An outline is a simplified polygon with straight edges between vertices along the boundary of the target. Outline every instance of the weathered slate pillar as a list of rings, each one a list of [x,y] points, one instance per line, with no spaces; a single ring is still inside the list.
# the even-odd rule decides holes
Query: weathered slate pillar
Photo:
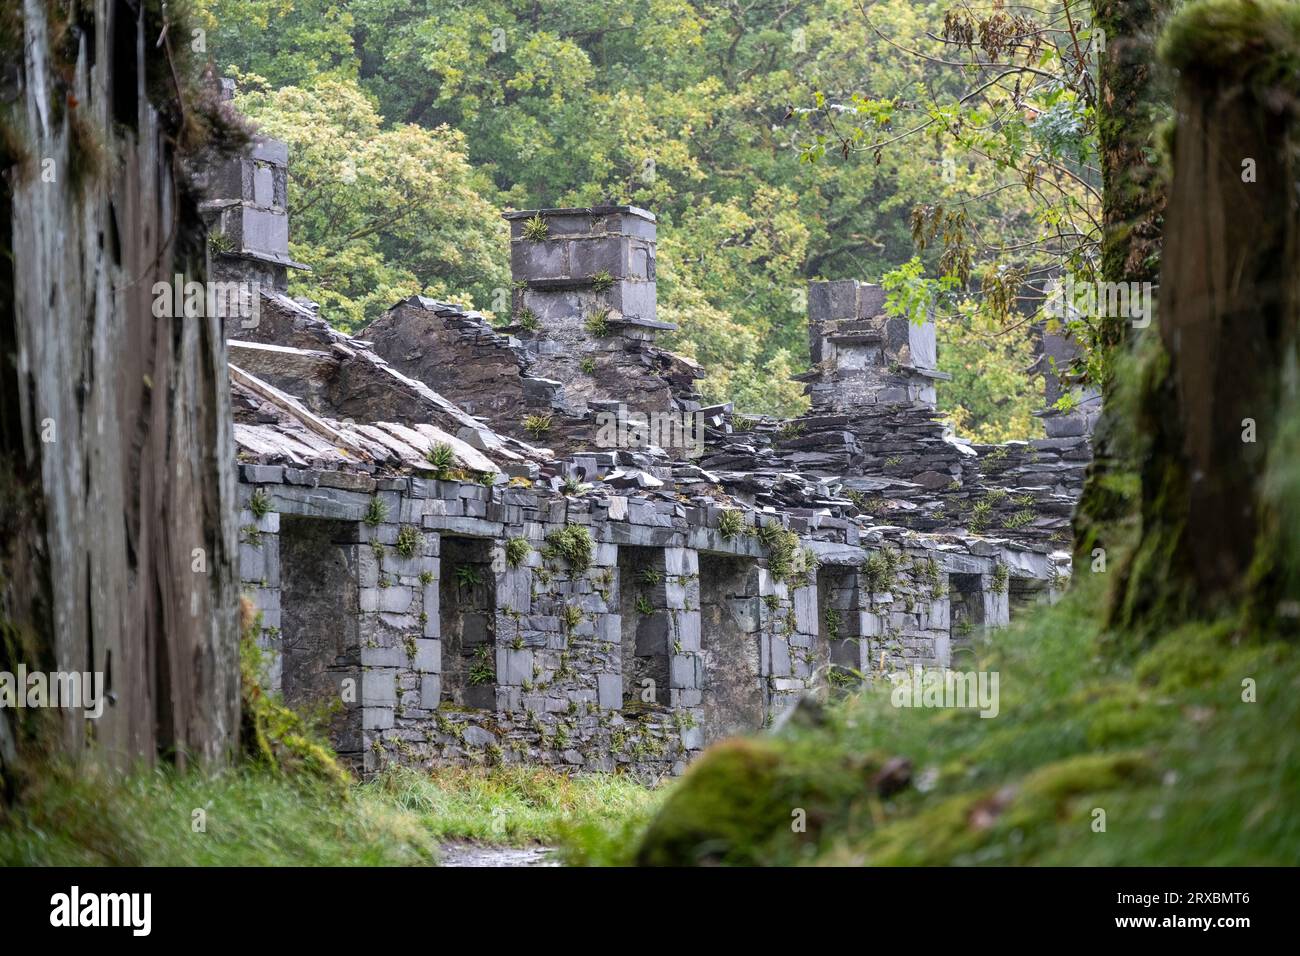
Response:
[[[1148,364],[1135,410],[1144,439],[1141,537],[1117,591],[1117,622],[1161,631],[1188,614],[1212,614],[1248,601],[1267,618],[1278,614],[1294,623],[1296,538],[1294,461],[1296,456],[1297,334],[1300,329],[1300,214],[1295,199],[1297,120],[1300,115],[1300,9],[1294,3],[1264,2],[1204,2],[1191,5],[1171,22],[1161,49],[1167,61],[1179,71],[1173,179],[1169,195],[1158,323],[1159,341]]]
[[[155,282],[204,280],[204,244],[187,173],[172,143],[189,141],[185,121],[202,107],[176,101],[165,53],[156,46],[162,29],[157,4],[133,5],[97,0],[70,6],[23,0],[0,14],[0,47],[15,79],[0,97],[15,104],[6,121],[0,212],[0,506],[3,510],[0,559],[0,669],[102,672],[108,697],[102,717],[92,723],[77,709],[58,710],[51,745],[75,753],[93,741],[96,756],[123,768],[141,758],[220,760],[236,745],[239,680],[233,452],[223,336],[215,318],[155,318]],[[1,763],[20,756],[50,712],[0,713]]]

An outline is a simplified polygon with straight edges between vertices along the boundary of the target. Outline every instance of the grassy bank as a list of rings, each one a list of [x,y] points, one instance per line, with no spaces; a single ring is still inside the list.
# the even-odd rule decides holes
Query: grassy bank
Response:
[[[571,778],[543,768],[445,769],[429,774],[395,770],[369,783],[344,789],[311,779],[246,767],[216,775],[156,770],[113,781],[86,768],[53,767],[33,775],[18,805],[0,813],[0,865],[184,865],[277,866],[429,865],[436,862],[439,843],[464,839],[493,845],[570,844],[574,860],[605,859],[648,822],[662,796],[625,777],[597,776]]]
[[[777,735],[730,741],[704,755],[672,791],[661,812],[625,852],[642,863],[829,864],[1079,864],[1100,865],[1293,864],[1300,855],[1300,663],[1294,648],[1227,622],[1181,626],[1121,664],[1101,650],[1111,643],[1093,621],[1099,585],[1085,573],[1068,599],[999,634],[981,667],[1000,673],[1001,710],[997,718],[981,719],[974,711],[894,708],[887,690],[865,693],[804,716]],[[806,817],[805,833],[791,824]]]
[[[502,846],[541,844],[562,847],[564,859],[572,863],[610,862],[649,821],[666,796],[667,788],[650,789],[627,776],[603,774],[570,777],[545,768],[503,767],[490,769],[447,767],[427,773],[395,769],[363,788],[366,793],[416,816],[426,831],[439,841],[467,840]]]
[[[142,772],[113,782],[87,769],[53,768],[35,775],[19,803],[0,819],[0,865],[199,865],[252,866],[419,865],[436,861],[436,841],[417,816],[362,788],[348,791],[304,779],[292,779],[261,769],[243,769],[216,775],[159,770]]]

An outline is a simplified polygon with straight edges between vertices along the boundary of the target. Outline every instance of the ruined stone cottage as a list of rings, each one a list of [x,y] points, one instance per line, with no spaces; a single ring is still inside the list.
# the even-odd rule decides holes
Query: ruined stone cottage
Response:
[[[1028,604],[1053,599],[1069,570],[1068,523],[1090,453],[1086,427],[1057,422],[1056,437],[995,447],[958,438],[935,414],[938,368],[933,324],[885,316],[881,288],[854,280],[813,283],[808,295],[810,411],[787,422],[737,415],[730,405],[704,407],[694,387],[700,367],[655,343],[671,326],[655,317],[656,217],[641,208],[613,206],[509,212],[514,296],[511,324],[494,326],[480,313],[417,296],[398,303],[357,337],[334,330],[311,304],[288,297],[287,153],[265,140],[249,155],[209,174],[206,214],[214,234],[213,276],[261,283],[257,314],[226,319],[240,501],[240,577],[259,610],[274,683],[294,706],[328,709],[337,749],[367,772],[391,763],[533,762],[585,770],[676,772],[713,739],[766,726],[810,689],[856,684],[915,664],[960,668],[972,644]]]

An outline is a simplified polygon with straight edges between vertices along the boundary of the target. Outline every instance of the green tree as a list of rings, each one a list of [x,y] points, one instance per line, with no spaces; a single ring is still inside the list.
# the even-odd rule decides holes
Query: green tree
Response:
[[[724,389],[740,388],[748,410],[791,414],[805,406],[800,387],[771,377],[807,367],[807,339],[801,295],[810,279],[853,277],[874,280],[913,256],[912,210],[959,208],[990,237],[1023,237],[1034,223],[1032,204],[999,179],[998,159],[960,155],[939,128],[860,163],[808,162],[834,133],[806,122],[797,107],[822,90],[825,111],[852,100],[903,117],[920,108],[926,90],[960,91],[960,71],[939,68],[864,27],[858,0],[759,0],[739,6],[722,0],[634,0],[621,6],[588,0],[561,3],[503,0],[456,4],[426,0],[356,0],[345,7],[316,0],[261,0],[242,21],[236,0],[199,0],[220,23],[212,40],[217,61],[270,78],[271,85],[313,89],[320,78],[357,82],[389,124],[460,130],[467,160],[496,187],[479,193],[513,209],[623,201],[649,208],[659,217],[661,308],[681,328],[670,344],[706,363],[711,375],[702,385],[710,399],[737,397]],[[872,20],[890,36],[919,36],[943,29],[943,10],[905,0],[883,0],[872,7]],[[432,281],[382,249],[370,269],[398,263],[422,282]],[[936,244],[920,253],[932,267],[943,253]]]
[[[404,296],[419,292],[489,307],[505,298],[494,290],[508,289],[507,230],[492,200],[492,184],[466,160],[464,134],[444,127],[429,129],[411,124],[385,125],[374,104],[351,79],[322,76],[309,87],[266,88],[264,79],[243,75],[238,106],[266,133],[289,143],[293,165],[290,179],[291,253],[313,271],[293,274],[292,291],[319,301],[328,317],[347,329],[355,329]]]

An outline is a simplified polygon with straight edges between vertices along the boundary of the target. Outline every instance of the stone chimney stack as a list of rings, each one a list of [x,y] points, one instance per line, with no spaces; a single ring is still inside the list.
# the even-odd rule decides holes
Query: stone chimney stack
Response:
[[[1043,421],[1047,437],[1052,439],[1091,436],[1101,409],[1101,395],[1097,389],[1070,385],[1062,381],[1057,370],[1066,370],[1080,351],[1078,343],[1065,331],[1048,332],[1043,330],[1039,346],[1038,368],[1043,375],[1046,408],[1037,414]],[[1073,393],[1076,405],[1068,411],[1059,410],[1054,405],[1067,392]]]
[[[206,198],[199,207],[209,230],[210,272],[214,281],[240,281],[259,284],[263,289],[284,292],[287,288],[287,268],[307,268],[289,257],[287,197],[288,149],[284,142],[258,136],[243,155],[222,161],[205,172],[199,184]],[[221,96],[224,101],[234,98],[233,80],[221,79]]]
[[[935,382],[951,377],[937,370],[935,327],[931,317],[918,324],[905,317],[887,317],[884,312],[885,292],[880,286],[851,279],[810,283],[808,301],[809,340],[813,370],[803,377],[814,408],[826,410],[841,410],[868,404],[909,403],[936,404]]]
[[[505,214],[511,228],[511,269],[516,288],[513,301],[516,320],[527,309],[549,330],[559,332],[569,326],[582,328],[592,315],[607,311],[606,320],[613,332],[636,338],[651,338],[656,331],[676,327],[656,320],[655,266],[656,222],[653,213],[630,206],[599,206],[595,207],[530,210]]]

